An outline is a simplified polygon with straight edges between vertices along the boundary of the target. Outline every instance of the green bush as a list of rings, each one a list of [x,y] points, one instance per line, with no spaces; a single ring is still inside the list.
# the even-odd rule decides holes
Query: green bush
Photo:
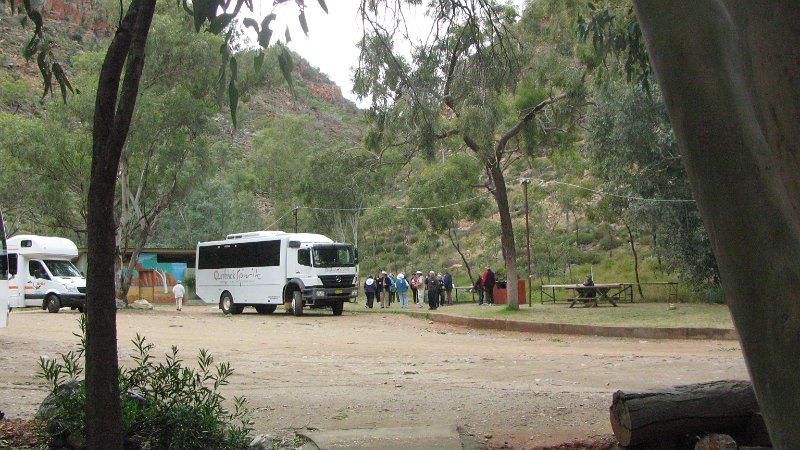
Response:
[[[153,346],[138,334],[132,341],[135,348],[133,359],[136,364],[131,368],[121,368],[119,377],[125,448],[172,449],[246,449],[249,442],[248,412],[244,397],[235,397],[232,412],[223,407],[225,399],[219,392],[233,372],[228,363],[214,364],[214,359],[204,348],[199,351],[196,370],[184,366],[175,345],[162,363],[156,363],[152,355]],[[37,376],[47,383],[51,393],[42,404],[37,415],[39,422],[38,432],[43,441],[54,447],[71,446],[83,441],[85,434],[85,413],[86,395],[83,381],[78,380],[83,371],[81,363],[85,347],[85,315],[80,318],[81,340],[78,350],[59,355],[57,359],[40,358]]]

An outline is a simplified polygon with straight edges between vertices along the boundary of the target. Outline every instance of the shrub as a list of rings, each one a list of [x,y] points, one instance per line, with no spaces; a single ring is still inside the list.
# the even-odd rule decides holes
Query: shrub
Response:
[[[228,363],[214,364],[214,359],[204,348],[199,351],[196,370],[184,366],[175,345],[165,357],[165,362],[156,363],[152,355],[153,345],[138,334],[133,340],[135,365],[131,368],[122,368],[119,375],[125,448],[174,449],[247,449],[249,438],[246,401],[243,397],[235,397],[232,412],[223,407],[225,399],[219,392],[233,371]],[[86,401],[84,383],[78,379],[82,372],[81,362],[85,347],[85,315],[79,319],[81,342],[77,350],[62,354],[56,359],[40,358],[38,376],[48,384],[51,393],[45,400],[37,413],[40,437],[52,447],[66,446],[79,447],[85,435],[85,420],[84,413]]]

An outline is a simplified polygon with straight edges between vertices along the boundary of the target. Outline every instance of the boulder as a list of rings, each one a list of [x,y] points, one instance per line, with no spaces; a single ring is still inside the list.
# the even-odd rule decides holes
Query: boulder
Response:
[[[255,436],[249,445],[249,448],[255,450],[273,450],[273,436],[268,434],[263,434]]]
[[[140,299],[127,306],[130,308],[135,309],[147,310],[151,310],[153,309],[153,305],[146,300]]]

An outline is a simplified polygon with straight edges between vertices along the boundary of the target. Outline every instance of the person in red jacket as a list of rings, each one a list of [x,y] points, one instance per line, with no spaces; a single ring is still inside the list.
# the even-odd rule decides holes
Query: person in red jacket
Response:
[[[482,278],[486,301],[487,305],[494,305],[494,295],[493,290],[496,283],[496,278],[494,273],[489,266],[487,266]]]

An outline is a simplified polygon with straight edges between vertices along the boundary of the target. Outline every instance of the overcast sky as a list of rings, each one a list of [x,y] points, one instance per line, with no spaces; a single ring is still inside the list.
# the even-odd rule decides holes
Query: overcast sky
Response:
[[[284,33],[288,24],[292,40],[287,46],[327,75],[342,88],[343,95],[350,100],[356,100],[352,93],[351,68],[357,66],[359,53],[356,44],[360,39],[362,34],[360,19],[356,16],[360,0],[327,0],[328,14],[323,11],[317,0],[306,0],[306,18],[310,35],[305,36],[299,24],[298,16],[299,11],[293,1],[276,8],[277,19],[272,23],[273,43],[277,37],[284,42]],[[259,23],[263,17],[272,11],[272,1],[254,2],[255,14]],[[253,29],[247,29],[248,35],[255,42]]]
[[[359,0],[327,0],[328,14],[323,11],[317,0],[305,0],[306,6],[305,13],[310,35],[305,36],[299,24],[298,16],[299,12],[295,3],[291,2],[278,6],[276,11],[277,19],[272,23],[273,39],[280,37],[283,42],[285,29],[288,24],[292,40],[288,46],[332,79],[342,90],[343,96],[355,102],[356,98],[352,91],[352,69],[358,65],[359,52],[356,46],[362,35],[361,21],[358,15]],[[264,16],[272,12],[272,2],[254,2],[255,14],[259,23]],[[512,0],[519,11],[526,0]],[[249,36],[255,42],[253,29],[247,29]],[[426,29],[420,31],[420,37],[428,34]],[[424,18],[418,17],[417,22],[424,22]]]

